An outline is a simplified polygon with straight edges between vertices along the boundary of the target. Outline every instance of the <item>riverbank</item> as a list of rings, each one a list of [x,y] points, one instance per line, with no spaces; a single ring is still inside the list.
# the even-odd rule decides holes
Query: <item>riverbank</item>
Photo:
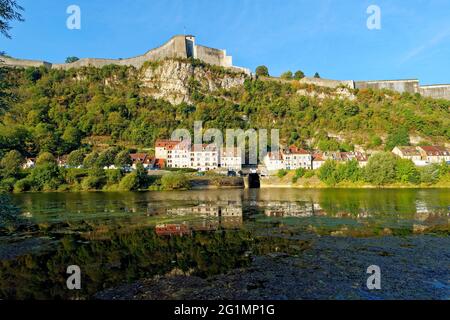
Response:
[[[298,249],[296,253],[276,252],[252,256],[250,267],[235,269],[227,273],[204,278],[189,274],[176,269],[166,274],[144,279],[128,284],[124,284],[98,293],[94,298],[109,300],[149,300],[158,299],[169,300],[188,299],[201,300],[205,299],[224,300],[244,299],[256,300],[273,299],[277,300],[320,299],[349,299],[353,300],[408,299],[446,300],[450,298],[450,287],[447,280],[448,269],[441,261],[448,261],[448,257],[442,250],[442,246],[450,246],[450,238],[427,235],[399,237],[390,236],[367,238],[334,237],[326,236],[319,239],[308,235],[306,240],[310,245]],[[367,277],[367,267],[374,264],[379,265],[382,271],[382,290],[368,290],[366,285]]]
[[[294,172],[289,172],[284,176],[280,177],[275,175],[263,177],[260,178],[260,188],[265,189],[277,188],[284,189],[428,189],[441,188],[443,189],[450,188],[450,179],[443,179],[437,183],[431,184],[421,183],[417,184],[396,182],[391,184],[381,185],[374,185],[361,181],[354,182],[348,181],[343,181],[333,185],[328,185],[322,181],[315,175],[311,177],[302,177],[294,180],[295,174]]]

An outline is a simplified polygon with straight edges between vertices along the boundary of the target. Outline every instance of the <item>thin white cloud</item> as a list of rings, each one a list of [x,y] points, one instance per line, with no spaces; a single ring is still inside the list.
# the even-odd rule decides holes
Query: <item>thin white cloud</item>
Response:
[[[450,28],[447,28],[438,33],[433,37],[429,40],[421,45],[414,48],[407,53],[403,58],[401,62],[401,63],[405,63],[411,59],[416,57],[423,53],[425,51],[438,45],[443,42],[446,38],[450,36]]]

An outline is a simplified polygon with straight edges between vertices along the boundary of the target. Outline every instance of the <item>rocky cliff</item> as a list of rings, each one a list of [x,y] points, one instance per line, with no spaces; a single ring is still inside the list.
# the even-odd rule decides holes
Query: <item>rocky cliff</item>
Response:
[[[147,64],[142,67],[140,76],[142,92],[146,95],[151,96],[157,99],[163,99],[168,101],[173,104],[188,103],[192,103],[191,96],[195,90],[202,93],[210,93],[222,89],[229,89],[243,84],[248,75],[241,73],[228,70],[222,68],[201,63],[193,63],[192,61],[179,59],[170,59]]]

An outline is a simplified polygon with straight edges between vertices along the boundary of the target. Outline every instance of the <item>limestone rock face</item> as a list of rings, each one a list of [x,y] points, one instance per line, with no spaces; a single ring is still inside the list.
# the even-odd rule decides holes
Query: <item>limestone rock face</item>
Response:
[[[188,103],[192,103],[191,94],[196,90],[203,94],[211,93],[220,89],[229,89],[243,85],[247,75],[243,73],[237,73],[222,71],[207,65],[194,65],[188,61],[178,60],[165,60],[155,64],[151,64],[142,68],[141,75],[141,88],[143,93],[156,99],[163,99],[168,101],[173,104]]]

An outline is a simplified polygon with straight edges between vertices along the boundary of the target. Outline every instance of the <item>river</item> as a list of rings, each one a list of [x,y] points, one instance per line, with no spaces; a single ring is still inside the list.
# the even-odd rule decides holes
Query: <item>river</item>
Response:
[[[251,189],[247,190],[208,190],[174,192],[108,193],[28,193],[3,196],[0,204],[3,226],[0,231],[0,299],[336,299],[450,299],[450,193],[448,189],[335,189],[313,190],[291,189]],[[66,284],[67,266],[78,265],[81,271],[81,290],[69,290]],[[368,289],[367,279],[372,275],[366,272],[370,266],[379,266],[381,289]]]

